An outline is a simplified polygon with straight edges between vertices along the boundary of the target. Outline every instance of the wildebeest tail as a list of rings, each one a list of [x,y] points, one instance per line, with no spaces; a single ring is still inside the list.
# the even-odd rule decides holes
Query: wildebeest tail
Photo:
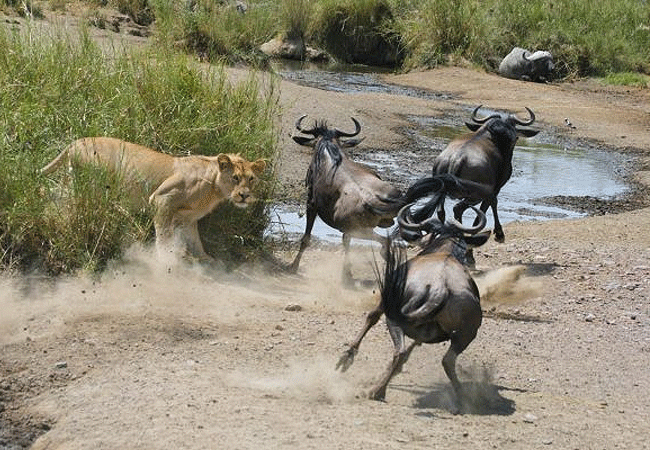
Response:
[[[408,264],[406,261],[406,251],[389,238],[386,248],[386,259],[383,274],[381,274],[377,266],[375,268],[377,275],[381,296],[381,304],[386,317],[394,321],[399,321],[403,316],[401,309],[403,301],[408,271]]]

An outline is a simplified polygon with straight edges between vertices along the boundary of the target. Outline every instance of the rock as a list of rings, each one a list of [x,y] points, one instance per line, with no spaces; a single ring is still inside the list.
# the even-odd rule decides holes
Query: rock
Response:
[[[304,42],[301,38],[291,39],[288,38],[276,37],[260,46],[260,50],[265,54],[271,57],[299,60],[305,60],[306,48]]]
[[[534,423],[538,418],[534,414],[528,413],[524,415],[523,422],[526,423]]]

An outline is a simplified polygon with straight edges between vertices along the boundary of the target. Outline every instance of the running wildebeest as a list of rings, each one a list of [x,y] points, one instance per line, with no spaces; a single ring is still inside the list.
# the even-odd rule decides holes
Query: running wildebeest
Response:
[[[454,208],[455,218],[460,221],[459,213],[467,209],[468,205],[481,204],[480,208],[484,213],[491,207],[493,215],[495,240],[502,243],[505,238],[497,213],[497,197],[501,189],[511,177],[513,168],[512,163],[513,151],[519,136],[533,137],[540,131],[519,127],[532,125],[536,119],[532,109],[526,108],[531,117],[527,120],[523,120],[510,113],[504,116],[497,113],[484,117],[478,117],[477,113],[482,105],[478,105],[471,115],[472,122],[467,122],[466,126],[474,132],[452,140],[442,152],[435,159],[432,171],[434,176],[441,174],[450,174],[473,183],[481,188],[464,196],[451,195],[462,200]]]
[[[400,200],[401,191],[379,177],[377,173],[370,168],[348,158],[342,150],[359,144],[361,139],[341,139],[357,137],[361,129],[359,122],[352,117],[356,131],[349,133],[328,127],[324,121],[317,121],[314,127],[308,129],[302,128],[301,124],[305,116],[301,116],[296,123],[296,128],[302,133],[310,136],[292,136],[297,144],[313,147],[313,157],[307,172],[306,181],[308,193],[306,213],[306,226],[298,253],[289,268],[293,272],[297,271],[303,253],[309,244],[312,229],[316,217],[320,217],[327,225],[342,232],[342,240],[345,252],[345,259],[343,269],[343,281],[349,284],[353,282],[349,253],[350,242],[352,237],[379,241],[385,247],[387,238],[374,232],[375,227],[389,228],[393,225],[395,216],[403,204]]]
[[[369,397],[376,400],[384,400],[387,386],[393,376],[400,372],[415,346],[425,343],[437,343],[449,340],[450,346],[442,360],[443,367],[452,384],[456,397],[455,413],[459,411],[460,399],[462,388],[455,371],[456,358],[473,341],[482,322],[482,313],[478,288],[465,266],[466,246],[481,246],[488,240],[490,232],[481,232],[486,223],[485,213],[469,205],[477,213],[478,224],[466,227],[456,220],[449,218],[443,224],[438,217],[433,216],[418,223],[412,222],[411,205],[407,205],[399,213],[397,217],[401,235],[408,241],[420,240],[421,251],[414,257],[406,261],[404,252],[394,244],[388,246],[384,276],[379,278],[381,300],[378,306],[367,315],[364,327],[337,364],[337,369],[347,370],[352,363],[362,340],[370,328],[385,314],[387,326],[394,345],[393,359],[378,383],[370,392]],[[405,335],[414,340],[409,346],[405,345]]]

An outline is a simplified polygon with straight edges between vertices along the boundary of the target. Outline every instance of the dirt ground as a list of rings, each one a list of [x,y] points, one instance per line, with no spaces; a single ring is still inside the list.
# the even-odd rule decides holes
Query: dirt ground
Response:
[[[391,359],[392,343],[382,323],[369,332],[352,367],[344,374],[334,371],[336,361],[362,325],[366,313],[376,302],[373,289],[346,289],[339,284],[342,258],[341,248],[316,247],[307,250],[298,276],[271,275],[253,266],[228,274],[156,258],[149,248],[134,248],[97,281],[79,276],[50,281],[36,277],[0,276],[0,449],[115,449],[206,448],[396,449],[435,448],[458,449],[644,449],[650,447],[650,266],[649,207],[637,207],[647,201],[650,107],[648,90],[603,86],[594,81],[543,85],[508,80],[467,68],[441,68],[432,71],[386,76],[387,81],[452,94],[439,100],[376,93],[342,94],[281,82],[282,155],[278,170],[285,191],[300,191],[310,154],[289,140],[295,118],[304,113],[346,129],[353,115],[363,123],[364,145],[400,150],[406,114],[441,115],[479,104],[522,112],[525,105],[537,113],[539,127],[567,137],[592,141],[638,158],[632,180],[638,183],[636,208],[575,220],[511,223],[505,225],[506,243],[491,241],[475,253],[485,319],[476,339],[457,360],[465,393],[462,415],[451,414],[451,388],[440,363],[447,344],[420,346],[388,389],[385,403],[363,397]],[[358,276],[371,278],[372,252],[365,247],[355,247],[354,271]],[[563,123],[567,116],[577,128],[569,129]],[[294,252],[278,255],[289,261]],[[230,71],[235,80],[243,71]]]

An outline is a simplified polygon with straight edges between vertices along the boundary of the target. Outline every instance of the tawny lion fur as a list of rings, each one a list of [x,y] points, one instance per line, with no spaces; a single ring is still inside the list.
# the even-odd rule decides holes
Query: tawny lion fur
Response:
[[[239,207],[246,207],[256,200],[251,190],[259,175],[265,170],[266,162],[262,159],[251,162],[238,155],[222,153],[216,156],[173,156],[139,145],[108,137],[92,137],[77,139],[41,170],[41,174],[49,174],[72,161],[95,164],[121,174],[128,181],[138,185],[144,199],[155,207],[154,223],[156,234],[156,244],[158,248],[166,248],[176,238],[180,238],[190,254],[201,259],[210,259],[205,252],[198,233],[198,220],[208,214],[220,203],[229,200]]]

